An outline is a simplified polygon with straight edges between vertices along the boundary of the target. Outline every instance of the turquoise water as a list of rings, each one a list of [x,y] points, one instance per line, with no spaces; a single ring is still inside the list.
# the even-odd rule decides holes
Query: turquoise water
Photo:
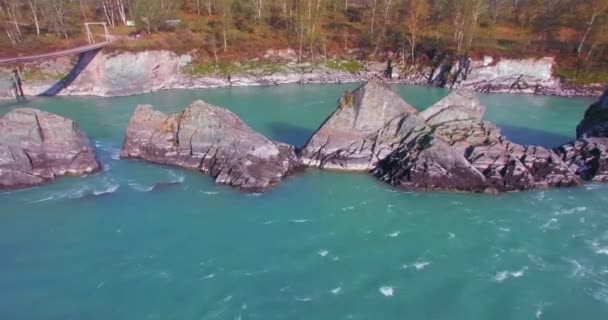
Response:
[[[42,187],[0,194],[0,319],[467,319],[607,319],[608,300],[608,186],[590,185],[575,189],[537,191],[496,196],[396,191],[365,175],[335,173],[310,170],[290,178],[273,191],[262,195],[243,194],[212,183],[210,178],[189,171],[117,159],[125,127],[136,103],[153,103],[159,110],[175,112],[197,97],[231,109],[255,129],[276,140],[301,145],[332,110],[339,95],[352,85],[289,86],[262,88],[242,88],[164,92],[121,98],[61,97],[0,104],[0,115],[15,107],[36,107],[75,119],[91,139],[105,168],[101,174],[83,178],[64,178]],[[589,100],[507,95],[483,95],[482,99],[488,108],[486,119],[497,123],[513,141],[551,146],[570,140]],[[416,108],[423,108],[447,94],[445,90],[420,87],[395,87]]]

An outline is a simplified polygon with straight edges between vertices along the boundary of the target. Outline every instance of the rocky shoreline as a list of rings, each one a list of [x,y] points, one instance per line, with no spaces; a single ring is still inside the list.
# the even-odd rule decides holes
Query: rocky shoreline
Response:
[[[193,68],[193,56],[189,54],[179,55],[169,51],[149,51],[134,53],[113,53],[95,52],[82,55],[79,59],[65,57],[39,63],[26,63],[21,72],[27,76],[22,85],[26,96],[47,95],[63,95],[122,96],[174,89],[193,89],[248,86],[265,86],[296,83],[302,84],[359,83],[382,79],[385,83],[433,86],[493,93],[509,93],[563,96],[599,96],[603,90],[602,84],[583,87],[577,87],[563,83],[551,72],[556,62],[550,57],[535,59],[496,59],[491,57],[463,62],[437,61],[433,67],[423,66],[406,67],[395,64],[391,80],[384,78],[386,63],[376,62],[357,62],[360,66],[359,70],[349,72],[323,63],[298,63],[293,60],[292,52],[287,49],[267,53],[264,61],[273,61],[273,70],[267,70],[263,67],[234,72],[229,76],[217,74],[189,72]],[[14,99],[14,92],[9,78],[11,69],[0,69],[0,99]]]

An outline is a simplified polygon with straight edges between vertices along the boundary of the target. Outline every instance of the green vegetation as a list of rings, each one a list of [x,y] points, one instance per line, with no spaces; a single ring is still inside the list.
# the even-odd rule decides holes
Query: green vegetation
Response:
[[[385,59],[391,54],[396,62],[427,64],[448,57],[490,55],[504,57],[530,57],[551,55],[557,57],[560,64],[558,74],[575,83],[605,82],[608,62],[608,0],[350,0],[59,0],[0,0],[0,55],[8,56],[68,48],[86,42],[88,38],[83,23],[87,21],[106,21],[113,38],[112,47],[116,50],[138,51],[152,49],[165,49],[181,52],[196,51],[202,62],[190,67],[193,74],[227,74],[244,71],[266,74],[281,70],[270,62],[241,63],[248,60],[261,61],[267,49],[293,48],[293,57],[301,64],[295,69],[305,71],[308,67],[303,62],[316,61],[331,69],[354,73],[361,71],[361,65],[354,60]],[[105,40],[102,26],[92,27],[90,35],[97,41]]]
[[[325,66],[330,69],[335,70],[342,71],[350,73],[355,74],[361,71],[363,67],[361,63],[359,61],[353,60],[328,60],[325,62]]]

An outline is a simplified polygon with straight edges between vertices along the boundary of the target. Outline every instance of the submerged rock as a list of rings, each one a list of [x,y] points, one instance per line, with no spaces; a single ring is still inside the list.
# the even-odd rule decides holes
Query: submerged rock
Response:
[[[67,175],[76,176],[92,173],[100,169],[100,165],[95,158],[94,151],[85,135],[73,121],[56,115],[30,108],[24,108],[11,111],[0,118],[0,190],[7,190],[35,186],[51,180],[58,176]]]
[[[120,157],[146,160],[161,164],[175,165],[200,171],[214,177],[216,183],[227,184],[245,191],[258,192],[265,191],[299,166],[299,161],[292,146],[271,141],[251,129],[230,111],[196,100],[182,112],[169,115],[156,111],[150,105],[141,105],[137,107],[129,123]]]
[[[340,98],[337,110],[329,116],[319,129],[315,133],[301,151],[301,158],[304,164],[308,166],[329,169],[352,171],[367,171],[375,167],[381,159],[393,151],[394,135],[399,126],[399,120],[405,115],[415,114],[417,111],[384,85],[371,81],[351,92],[347,92]]]

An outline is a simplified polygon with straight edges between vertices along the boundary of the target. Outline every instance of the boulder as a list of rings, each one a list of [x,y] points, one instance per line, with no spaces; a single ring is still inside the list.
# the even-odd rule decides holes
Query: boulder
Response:
[[[570,142],[558,147],[554,150],[568,166],[570,170],[574,172],[582,179],[586,181],[603,182],[608,182],[608,88],[603,94],[598,101],[591,105],[586,112],[583,119],[576,128],[578,140]]]
[[[375,167],[381,159],[393,151],[393,137],[399,125],[399,119],[406,115],[410,115],[418,112],[396,94],[382,84],[372,81],[351,92],[347,92],[340,98],[337,110],[330,115],[318,130],[314,134],[301,151],[300,155],[303,163],[308,166],[329,169],[352,171],[367,171]]]
[[[586,111],[583,119],[576,128],[577,138],[602,137],[608,137],[608,88],[606,90],[597,102],[591,105]]]
[[[559,155],[552,151],[542,147],[521,145],[511,142],[500,134],[500,130],[492,124],[481,120],[485,110],[474,94],[468,91],[459,90],[454,92],[432,106],[417,115],[412,115],[407,118],[417,118],[417,130],[408,129],[406,124],[411,121],[400,120],[401,127],[398,132],[400,144],[391,154],[387,156],[373,172],[375,176],[393,185],[408,188],[486,192],[517,191],[538,188],[570,186],[578,185],[580,180]]]
[[[85,135],[73,121],[53,114],[30,108],[12,110],[0,118],[0,190],[10,190],[38,185],[52,180],[58,176],[78,176],[92,173],[100,169],[100,165],[95,157],[94,151]]]
[[[208,104],[203,101],[195,101],[182,112],[169,115],[153,110],[152,106],[146,105],[138,106],[129,122],[121,153],[122,158],[142,159],[156,163],[174,165],[200,171],[214,177],[216,183],[226,184],[250,192],[264,192],[296,169],[300,164],[293,147],[288,145],[271,141],[251,129],[233,113],[225,109]]]

